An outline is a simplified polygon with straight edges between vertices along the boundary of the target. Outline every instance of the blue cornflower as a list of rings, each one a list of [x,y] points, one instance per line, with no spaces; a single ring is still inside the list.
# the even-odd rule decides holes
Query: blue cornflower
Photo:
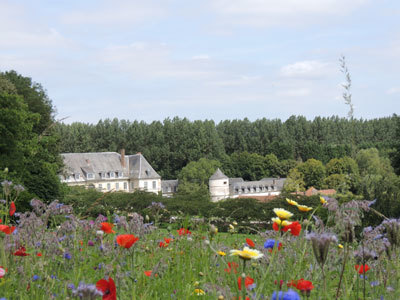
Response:
[[[63,254],[65,255],[63,257],[68,260],[69,260],[73,257],[67,252]]]
[[[52,278],[50,279],[57,279],[57,277],[58,276],[54,275],[49,276]]]
[[[273,240],[275,239],[268,239],[264,244],[264,248],[267,249],[273,249],[276,243],[276,246],[279,250],[279,248],[281,245],[282,244],[278,241]]]
[[[37,275],[33,275],[32,280],[32,281],[36,281],[40,279],[41,278]]]
[[[279,293],[278,293],[274,291],[272,295],[271,300],[300,300],[300,295],[299,297],[298,293],[291,289],[290,289],[286,292],[279,291]]]

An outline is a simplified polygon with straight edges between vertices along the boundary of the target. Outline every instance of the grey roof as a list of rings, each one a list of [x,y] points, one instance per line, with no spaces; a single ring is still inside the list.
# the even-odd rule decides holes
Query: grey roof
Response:
[[[68,174],[81,174],[85,176],[88,173],[93,173],[96,179],[101,179],[100,173],[117,172],[123,172],[123,176],[137,179],[150,178],[148,179],[161,178],[141,154],[129,155],[125,155],[125,166],[122,166],[121,161],[121,154],[114,152],[95,152],[91,153],[65,153],[61,154],[64,162],[65,168],[64,172]]]
[[[152,168],[152,167],[143,156],[142,154],[134,154],[136,155],[131,155],[127,156],[128,158],[129,172],[130,178],[143,179],[157,179],[162,177]]]
[[[215,172],[210,178],[209,180],[215,180],[224,179],[228,179],[228,177],[218,168]]]
[[[163,188],[165,187],[172,186],[170,187],[174,186],[177,186],[178,184],[178,180],[163,180],[162,179],[161,184]]]
[[[229,178],[229,184],[234,184],[238,182],[242,182],[244,181],[243,178]]]

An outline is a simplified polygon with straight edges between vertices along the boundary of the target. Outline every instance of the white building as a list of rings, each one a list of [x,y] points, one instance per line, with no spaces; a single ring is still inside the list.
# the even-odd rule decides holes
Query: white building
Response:
[[[241,178],[229,178],[218,168],[214,174],[210,177],[209,182],[209,188],[211,199],[211,201],[215,202],[224,199],[228,198],[249,197],[272,196],[276,196],[280,194],[283,188],[283,185],[286,179],[287,178],[264,178],[259,181],[245,181]]]
[[[125,155],[125,151],[121,149],[121,153],[111,152],[77,153],[67,153],[61,154],[65,166],[64,171],[60,176],[61,181],[66,183],[71,186],[85,186],[91,188],[95,188],[102,192],[113,191],[119,191],[132,192],[136,190],[142,190],[157,193],[161,192],[161,176],[154,170],[141,153],[130,155]]]

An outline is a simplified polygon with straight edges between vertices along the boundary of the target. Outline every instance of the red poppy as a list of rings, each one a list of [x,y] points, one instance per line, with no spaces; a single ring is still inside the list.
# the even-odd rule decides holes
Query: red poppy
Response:
[[[43,256],[42,255],[41,251],[40,253],[39,251],[36,255],[39,257]]]
[[[27,253],[26,254],[26,250],[25,247],[22,246],[12,254],[15,256],[27,256],[31,254]]]
[[[296,288],[301,291],[304,292],[304,291],[307,292],[311,291],[314,287],[311,281],[305,280],[302,277],[301,279],[297,281],[297,283]]]
[[[162,248],[163,247],[165,248],[169,245],[165,243],[160,241],[159,243],[159,247]]]
[[[110,234],[111,233],[115,233],[114,229],[113,231],[112,229],[114,225],[115,224],[112,224],[107,222],[103,222],[101,223],[101,227],[100,229],[106,233]]]
[[[357,270],[359,274],[363,274],[367,272],[370,268],[367,264],[363,265],[355,265],[355,269]]]
[[[288,226],[284,226],[283,231],[285,232],[289,230],[290,230],[290,233],[294,236],[298,236],[300,234],[301,230],[301,225],[298,221],[294,221],[296,222],[293,222],[289,225]]]
[[[255,243],[249,238],[246,238],[246,242],[248,246],[254,248],[255,247]]]
[[[183,228],[179,228],[181,229],[177,230],[179,235],[182,236],[180,235],[185,235],[189,234],[190,236],[191,232],[187,229]]]
[[[16,228],[15,226],[0,225],[0,231],[1,231],[8,235],[12,233],[13,233]]]
[[[129,234],[126,234],[122,235],[118,235],[116,239],[116,242],[121,246],[128,249],[135,243],[139,240],[139,238],[134,236],[135,235]]]
[[[228,268],[225,268],[224,271],[228,273],[231,273],[232,269],[235,274],[237,274],[238,273],[237,268],[240,266],[235,262],[228,262]]]
[[[13,216],[16,211],[16,207],[14,202],[11,202],[9,211],[9,215],[12,216]]]
[[[116,287],[114,282],[112,278],[110,276],[108,281],[104,279],[99,280],[96,284],[96,288],[103,293],[103,300],[115,300],[117,299],[116,292]]]
[[[152,270],[147,270],[149,271],[144,271],[144,274],[148,277],[150,277],[152,274]]]
[[[275,221],[272,226],[274,231],[279,231],[279,226]]]
[[[254,283],[254,279],[248,276],[246,276],[244,283],[245,283],[245,287],[246,289],[251,285]],[[238,278],[238,287],[240,291],[242,287],[241,285],[242,281],[242,277],[240,275]]]
[[[164,238],[165,243],[169,244],[172,240],[172,238]]]

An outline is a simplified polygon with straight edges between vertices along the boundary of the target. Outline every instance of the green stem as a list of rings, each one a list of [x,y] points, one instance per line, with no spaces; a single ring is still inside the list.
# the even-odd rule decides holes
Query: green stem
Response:
[[[342,282],[345,269],[346,263],[348,256],[348,243],[346,243],[345,246],[344,254],[344,258],[342,266],[342,268],[341,272],[338,286],[336,294],[336,299],[338,299],[339,298],[340,290]]]

